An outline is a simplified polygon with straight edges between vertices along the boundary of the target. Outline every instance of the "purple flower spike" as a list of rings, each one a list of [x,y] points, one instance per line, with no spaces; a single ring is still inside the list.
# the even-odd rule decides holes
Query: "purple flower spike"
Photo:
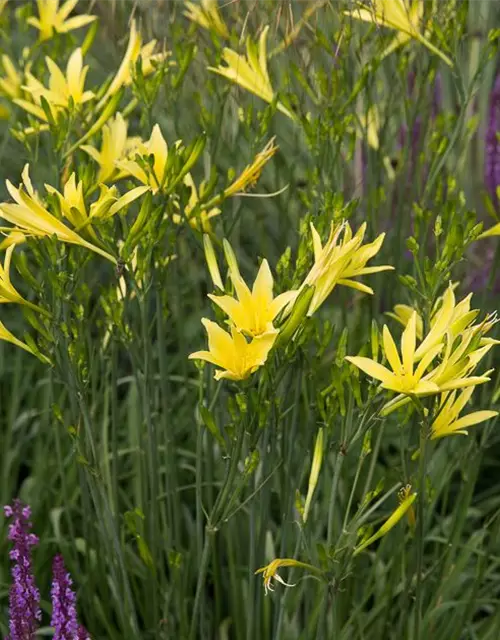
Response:
[[[12,573],[13,583],[10,590],[9,599],[9,627],[10,633],[5,640],[33,640],[41,617],[41,610],[39,606],[40,594],[36,586],[32,567],[31,548],[38,543],[38,537],[31,532],[31,509],[16,498],[12,506],[4,506],[4,513],[7,518],[13,518],[13,522],[9,526],[8,539],[14,543],[9,555],[13,562]]]
[[[77,640],[91,640],[91,638],[89,634],[83,625],[79,625],[78,631]]]
[[[496,193],[497,187],[500,187],[500,143],[497,136],[500,131],[500,75],[498,75],[491,93],[490,98],[489,117],[485,140],[485,185],[496,207],[498,207],[498,199]]]
[[[53,612],[52,612],[51,625],[55,628],[54,640],[80,640],[79,629],[77,621],[76,600],[76,596],[72,589],[72,580],[70,575],[66,570],[63,559],[61,555],[56,555],[53,561],[53,578],[51,591]]]

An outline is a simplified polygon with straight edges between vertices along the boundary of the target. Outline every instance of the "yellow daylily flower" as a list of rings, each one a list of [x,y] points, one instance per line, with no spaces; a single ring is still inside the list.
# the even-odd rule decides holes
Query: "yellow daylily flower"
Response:
[[[19,73],[9,56],[4,53],[1,57],[2,65],[5,76],[0,78],[0,92],[5,96],[12,100],[22,97],[22,91],[23,75]]]
[[[399,505],[393,513],[379,529],[376,533],[371,536],[355,548],[353,555],[357,555],[374,542],[384,536],[396,525],[412,506],[417,496],[417,493],[410,494],[408,487],[404,487],[404,494],[401,494],[403,498]]]
[[[207,30],[213,30],[220,36],[224,38],[229,38],[229,31],[219,11],[218,4],[218,0],[201,0],[200,4],[188,1],[184,2],[187,10],[183,13],[188,19],[196,23]]]
[[[128,123],[123,117],[121,113],[116,113],[115,117],[108,122],[102,129],[102,140],[100,150],[90,145],[82,145],[80,148],[93,158],[99,164],[99,171],[96,182],[105,183],[112,178],[116,180],[120,178],[119,171],[117,163],[130,157],[132,153],[142,141],[140,137],[127,137],[127,133]]]
[[[252,163],[245,168],[238,178],[235,179],[224,191],[224,197],[230,197],[239,194],[255,184],[259,178],[265,165],[275,154],[278,150],[278,146],[274,142],[274,137],[266,145],[255,157]]]
[[[314,254],[314,264],[303,283],[301,289],[307,285],[316,287],[309,310],[308,315],[312,315],[326,299],[337,284],[351,287],[366,293],[373,294],[373,290],[365,285],[351,279],[357,276],[393,269],[394,267],[386,265],[375,267],[365,267],[366,263],[379,252],[384,239],[385,233],[380,234],[375,241],[366,245],[362,245],[367,225],[364,222],[353,238],[351,227],[347,222],[332,224],[329,237],[323,248],[321,239],[313,224],[310,225],[312,234]]]
[[[478,238],[479,239],[488,238],[486,237],[500,236],[500,222],[492,227],[481,234]]]
[[[12,284],[10,278],[10,266],[12,255],[16,245],[12,244],[5,252],[4,266],[0,265],[0,303],[12,303],[25,304],[27,302],[17,291]]]
[[[153,193],[157,193],[163,186],[168,157],[168,146],[162,134],[160,127],[157,123],[153,128],[150,139],[146,142],[140,141],[135,148],[135,154],[141,156],[147,162],[151,155],[153,158],[153,165],[151,171],[147,171],[134,159],[129,159],[116,162],[116,166],[122,171],[122,177],[128,175],[134,176],[137,180],[150,187]],[[176,145],[180,144],[179,140]]]
[[[407,395],[427,395],[439,392],[439,386],[434,382],[423,378],[427,369],[436,356],[443,349],[441,344],[427,350],[415,370],[416,354],[416,311],[411,317],[402,335],[401,342],[401,359],[393,338],[387,326],[384,325],[382,334],[384,353],[392,370],[367,357],[346,357],[347,360],[372,377],[382,382],[382,388],[398,392]]]
[[[116,264],[116,258],[99,247],[88,242],[47,211],[38,199],[34,191],[29,175],[29,166],[25,165],[22,175],[23,184],[17,188],[7,179],[6,184],[8,190],[15,203],[0,203],[0,216],[15,226],[14,231],[20,231],[28,235],[32,235],[36,237],[50,237],[55,236],[62,242],[79,245],[97,253]]]
[[[407,0],[371,0],[367,2],[358,2],[355,8],[343,12],[347,15],[359,20],[396,30],[398,34],[392,44],[383,52],[382,57],[386,56],[397,48],[413,39],[418,41],[443,60],[448,66],[453,66],[452,61],[441,51],[431,43],[423,33],[423,0],[417,0],[411,1]]]
[[[455,391],[442,394],[440,403],[439,412],[432,424],[431,429],[431,439],[436,439],[447,436],[458,434],[468,435],[467,428],[488,420],[498,415],[498,411],[485,411],[485,410],[473,412],[461,417],[459,415],[470,399],[475,387],[471,386],[462,391],[457,399]]]
[[[28,112],[47,123],[47,116],[41,105],[41,97],[45,98],[54,117],[62,110],[69,108],[70,102],[77,107],[92,99],[95,94],[91,91],[85,91],[84,87],[88,66],[83,67],[83,57],[81,48],[77,48],[71,55],[68,61],[65,75],[51,58],[46,57],[46,62],[50,75],[48,89],[28,71],[27,75],[27,84],[22,88],[31,95],[33,103],[21,98],[13,101]]]
[[[0,250],[4,250],[13,245],[21,244],[26,242],[26,238],[23,232],[17,230],[12,232],[8,234],[5,238],[0,244]]]
[[[0,322],[0,339],[11,343],[34,355],[35,355],[32,350],[28,345],[17,338],[8,330],[2,322]]]
[[[152,40],[144,46],[142,44],[142,36],[136,25],[136,20],[131,20],[130,33],[128,45],[122,62],[116,74],[107,90],[98,105],[98,109],[113,95],[123,86],[131,85],[132,79],[132,69],[140,58],[142,65],[142,72],[144,76],[150,75],[154,71],[156,63],[160,63],[170,55],[170,52],[165,52],[154,54],[153,52],[157,44],[157,40]]]
[[[77,184],[75,173],[72,173],[64,186],[63,194],[50,185],[45,185],[48,192],[57,196],[59,200],[62,214],[78,229],[85,227],[96,218],[105,219],[113,216],[126,206],[150,189],[146,186],[138,187],[129,191],[121,197],[115,185],[110,188],[104,184],[100,185],[100,194],[97,201],[91,204],[88,213],[83,192],[83,184],[80,180]]]
[[[266,596],[269,591],[274,591],[272,584],[273,579],[287,587],[293,587],[297,585],[293,584],[289,584],[282,579],[277,572],[282,567],[295,567],[305,569],[317,575],[321,575],[322,573],[320,569],[312,565],[289,558],[277,558],[267,565],[258,569],[255,574],[263,573],[263,579],[265,592]]]
[[[222,76],[257,96],[269,104],[273,103],[275,96],[269,76],[267,65],[267,36],[270,26],[266,26],[261,33],[258,45],[248,37],[246,44],[247,56],[245,57],[228,48],[223,49],[223,59],[227,66],[208,67],[209,70]],[[279,100],[275,105],[279,111],[292,119],[296,118]]]
[[[266,362],[269,353],[278,334],[278,331],[271,331],[260,335],[249,342],[236,328],[232,327],[230,335],[214,322],[203,317],[202,322],[208,334],[209,351],[197,351],[189,355],[189,359],[200,359],[211,363],[221,368],[215,372],[215,379],[219,380],[224,378],[232,380],[243,380],[247,378]]]
[[[190,173],[184,177],[183,182],[191,191],[188,203],[184,208],[184,215],[177,214],[173,214],[172,219],[175,224],[181,224],[185,218],[187,219],[191,227],[197,229],[201,229],[204,231],[210,231],[211,228],[210,219],[220,214],[221,210],[216,207],[211,207],[207,209],[199,205],[199,197],[198,190]],[[201,183],[201,189],[203,189],[204,183]],[[177,201],[174,205],[178,206]]]
[[[85,26],[97,19],[96,16],[84,14],[68,18],[79,0],[68,0],[59,8],[60,0],[37,0],[38,14],[38,18],[30,17],[26,22],[40,31],[40,40],[43,41],[51,38],[55,32],[60,33],[65,33]]]
[[[297,297],[297,291],[288,291],[273,298],[273,279],[268,262],[265,258],[261,264],[251,292],[241,275],[236,264],[230,266],[230,277],[237,295],[237,299],[229,295],[219,296],[208,294],[209,298],[223,310],[238,330],[246,334],[254,337],[274,331],[273,321],[283,308]]]

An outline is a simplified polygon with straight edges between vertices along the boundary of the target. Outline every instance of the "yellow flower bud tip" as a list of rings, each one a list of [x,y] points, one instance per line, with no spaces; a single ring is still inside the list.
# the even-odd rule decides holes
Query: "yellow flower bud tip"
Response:
[[[220,273],[218,264],[213,245],[209,235],[204,233],[203,237],[203,241],[205,256],[210,275],[212,279],[214,286],[218,287],[222,292],[224,289],[224,287]]]
[[[302,518],[304,523],[307,521],[315,489],[317,484],[322,463],[323,453],[324,429],[320,428],[316,439],[308,486],[308,490]]]

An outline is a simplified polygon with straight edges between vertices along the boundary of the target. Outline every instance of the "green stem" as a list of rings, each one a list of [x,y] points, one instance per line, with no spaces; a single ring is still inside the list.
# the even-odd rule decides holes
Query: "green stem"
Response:
[[[421,428],[420,441],[420,452],[418,478],[418,489],[419,493],[418,500],[417,529],[417,535],[416,590],[415,615],[414,626],[414,640],[419,640],[420,636],[420,628],[422,616],[422,580],[424,539],[425,531],[424,524],[425,502],[426,461],[427,437],[427,425],[424,423]]]

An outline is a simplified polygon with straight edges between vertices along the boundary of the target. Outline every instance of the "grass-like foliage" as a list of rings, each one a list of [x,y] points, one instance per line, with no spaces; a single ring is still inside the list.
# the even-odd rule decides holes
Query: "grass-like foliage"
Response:
[[[324,0],[267,2],[58,0],[0,1],[0,253],[0,501],[0,634],[12,640],[155,639],[208,640],[499,639],[500,633],[499,335],[496,316],[500,298],[500,6],[488,0]]]

